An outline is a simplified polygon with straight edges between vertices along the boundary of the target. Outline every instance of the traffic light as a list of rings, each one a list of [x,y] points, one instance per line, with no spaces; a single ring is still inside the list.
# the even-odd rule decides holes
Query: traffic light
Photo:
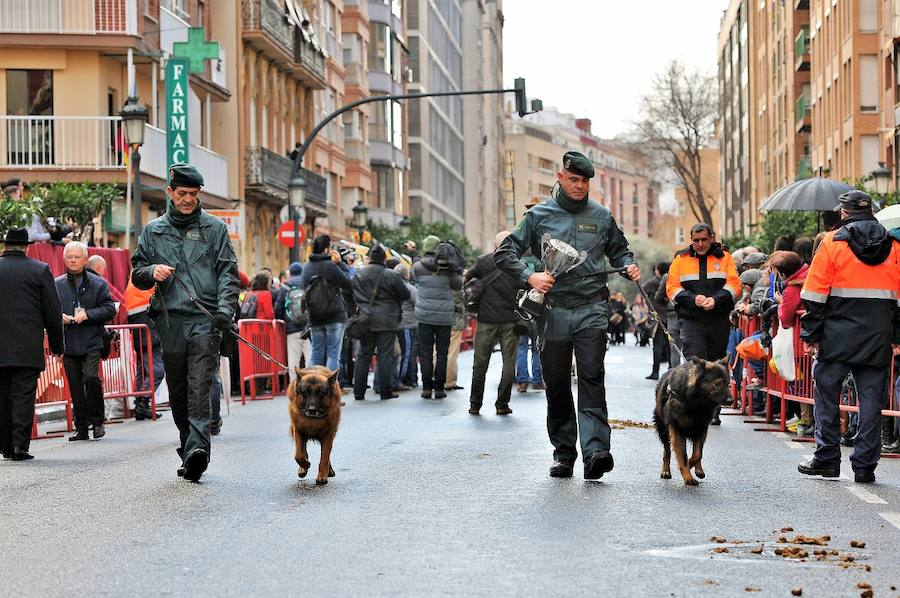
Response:
[[[517,78],[514,80],[515,100],[515,105],[516,111],[520,117],[524,117],[528,113],[527,104],[527,100],[525,88],[525,78]]]

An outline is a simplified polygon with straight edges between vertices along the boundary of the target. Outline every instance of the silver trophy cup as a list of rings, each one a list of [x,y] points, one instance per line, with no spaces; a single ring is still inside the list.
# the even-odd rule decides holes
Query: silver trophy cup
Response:
[[[544,233],[542,240],[542,260],[546,273],[550,274],[554,279],[582,264],[588,256],[584,250],[580,252],[565,242],[555,239],[551,239],[549,233]],[[540,316],[545,308],[545,295],[535,289],[530,289],[519,297],[517,313],[522,319],[531,320]]]

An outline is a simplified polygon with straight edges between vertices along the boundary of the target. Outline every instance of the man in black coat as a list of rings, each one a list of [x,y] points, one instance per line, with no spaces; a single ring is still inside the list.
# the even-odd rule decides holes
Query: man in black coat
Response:
[[[487,371],[495,343],[500,342],[503,367],[495,405],[497,415],[508,415],[513,412],[509,406],[511,391],[515,376],[516,358],[519,340],[515,327],[518,318],[515,313],[518,285],[517,281],[497,268],[491,252],[479,257],[475,264],[465,275],[465,282],[471,287],[473,279],[477,279],[482,289],[477,309],[477,327],[474,342],[474,361],[469,413],[477,416],[481,408]],[[494,244],[495,250],[510,233],[504,230],[495,237]]]
[[[87,246],[80,242],[71,242],[65,246],[63,254],[67,272],[54,280],[62,308],[62,318],[65,325],[65,342],[64,365],[72,399],[74,411],[75,434],[69,437],[70,441],[88,440],[88,430],[92,425],[94,439],[105,436],[103,391],[99,371],[100,354],[104,344],[105,324],[115,316],[116,308],[104,279],[85,268],[88,257]]]
[[[0,258],[0,326],[7,341],[0,344],[0,450],[4,458],[20,461],[34,458],[28,452],[33,424],[37,382],[38,377],[45,367],[43,343],[46,329],[50,350],[55,356],[63,355],[64,343],[61,306],[48,265],[25,256],[25,247],[29,244],[27,231],[23,228],[8,231],[4,240],[5,249]]]
[[[352,282],[354,298],[358,308],[368,315],[368,335],[360,341],[360,352],[355,364],[353,391],[356,400],[364,400],[367,386],[369,366],[377,348],[377,364],[379,380],[389,382],[381,385],[381,397],[383,400],[399,397],[392,391],[390,383],[394,366],[394,345],[401,320],[402,302],[410,298],[410,293],[399,274],[385,268],[386,252],[380,245],[376,245],[369,251],[369,265],[357,271]]]

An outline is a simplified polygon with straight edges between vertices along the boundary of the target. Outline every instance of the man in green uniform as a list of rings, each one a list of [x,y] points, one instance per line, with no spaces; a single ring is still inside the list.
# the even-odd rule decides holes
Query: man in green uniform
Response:
[[[563,170],[557,173],[559,188],[554,196],[527,211],[524,218],[495,252],[495,264],[523,285],[544,293],[547,307],[537,325],[542,344],[541,360],[548,404],[547,426],[555,461],[549,472],[552,477],[571,477],[577,455],[576,445],[579,429],[585,479],[597,479],[613,468],[604,381],[604,359],[607,342],[607,279],[605,275],[580,278],[613,267],[626,267],[625,275],[632,280],[639,281],[640,273],[623,233],[617,226],[608,209],[588,197],[589,182],[595,173],[591,161],[579,152],[569,151],[563,157]],[[529,248],[538,259],[542,254],[542,238],[546,234],[588,254],[584,262],[555,280],[549,273],[529,270],[521,257]],[[571,388],[571,373],[573,348],[578,371],[578,413],[576,417]]]
[[[132,262],[132,280],[136,287],[143,290],[156,286],[150,310],[160,336],[172,414],[180,434],[179,454],[183,463],[177,474],[191,481],[198,481],[208,465],[210,453],[210,386],[219,361],[218,356],[223,334],[229,334],[239,292],[237,260],[224,222],[203,210],[198,197],[203,177],[191,164],[177,164],[170,167],[166,214],[148,223],[141,234]],[[212,318],[205,314],[198,303],[212,314]]]

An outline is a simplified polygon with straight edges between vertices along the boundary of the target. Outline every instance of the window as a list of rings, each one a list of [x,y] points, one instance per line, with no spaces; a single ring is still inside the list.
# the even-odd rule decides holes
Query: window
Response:
[[[52,70],[11,70],[6,70],[7,76],[7,115],[53,115],[53,97]]]
[[[338,46],[339,33],[338,29],[339,23],[339,16],[335,6],[331,1],[325,0],[321,5],[321,26],[324,33],[325,45],[328,54],[333,57],[337,57],[339,49]]]
[[[399,19],[402,19],[403,0],[391,0],[391,11],[393,15]]]
[[[378,208],[392,210],[395,205],[396,190],[394,174],[394,170],[389,167],[377,166],[373,166],[373,170],[376,178],[376,185],[375,189],[376,195],[376,204]]]
[[[54,163],[53,139],[53,121],[39,117],[53,115],[53,99],[52,70],[17,70],[11,69],[6,71],[6,92],[7,114],[18,116],[31,116],[32,118],[8,122],[6,134],[6,157],[8,165],[48,165]]]
[[[879,103],[878,100],[879,91],[878,80],[878,57],[875,55],[860,55],[860,111],[877,111]],[[849,90],[850,86],[848,82],[845,87]]]
[[[187,0],[161,0],[161,5],[186,21],[190,21],[190,16],[187,10]]]
[[[372,22],[370,42],[368,46],[368,63],[369,69],[385,72],[389,72],[392,64],[392,54],[393,50],[392,46],[391,31],[387,25]]]
[[[676,227],[675,232],[675,242],[679,244],[685,243],[685,236],[683,227]]]
[[[402,105],[397,101],[380,101],[372,103],[369,122],[369,138],[370,142],[378,141],[391,143],[398,149],[403,150],[403,118]]]

